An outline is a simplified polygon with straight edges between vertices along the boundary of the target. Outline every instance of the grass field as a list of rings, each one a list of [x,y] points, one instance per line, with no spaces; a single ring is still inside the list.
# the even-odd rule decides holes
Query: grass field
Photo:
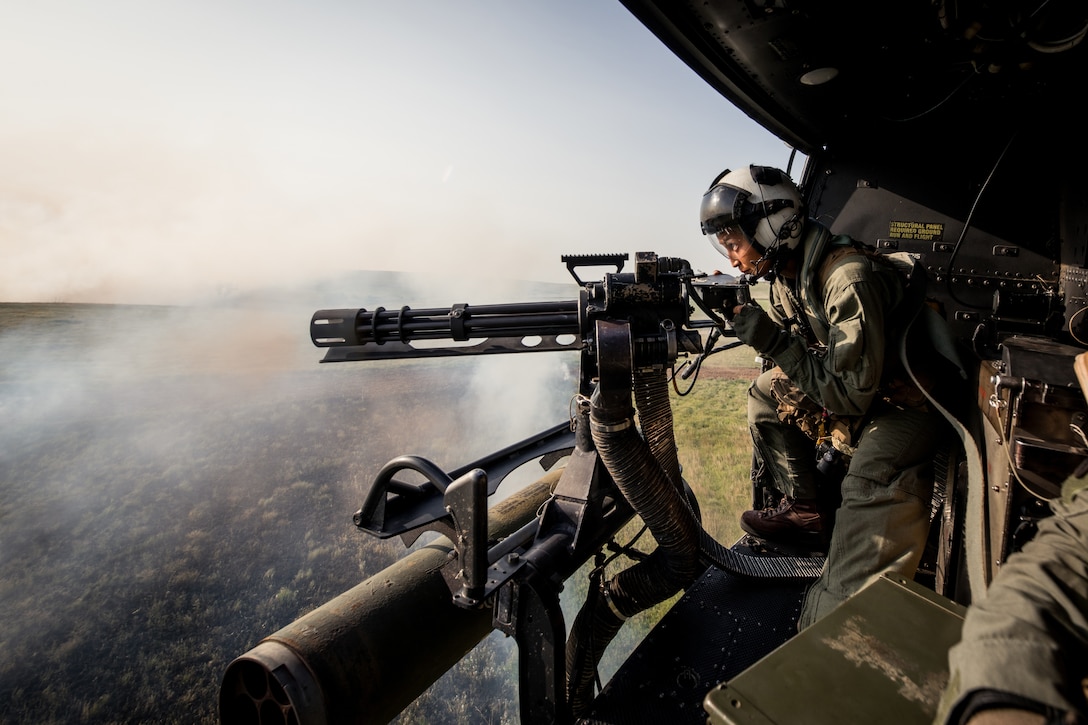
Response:
[[[322,365],[306,334],[311,308],[291,305],[212,308],[0,304],[0,553],[0,607],[7,617],[0,639],[0,723],[215,723],[219,681],[228,662],[264,637],[390,564],[404,552],[400,544],[369,539],[350,524],[364,485],[387,459],[406,453],[422,454],[448,470],[565,419],[572,389],[571,358],[558,355],[497,356],[487,359]],[[749,445],[743,418],[744,377],[706,374],[690,396],[675,399],[676,434],[685,476],[697,492],[708,531],[727,544],[737,538],[736,511],[746,507]],[[514,718],[516,656],[508,642],[496,634],[403,716],[405,722],[506,722]],[[724,366],[753,367],[748,355]]]

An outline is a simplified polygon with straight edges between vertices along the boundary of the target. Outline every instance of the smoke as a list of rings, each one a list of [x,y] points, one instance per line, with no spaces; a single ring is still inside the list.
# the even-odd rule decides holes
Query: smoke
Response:
[[[396,275],[366,275],[224,298],[219,306],[0,304],[0,522],[0,604],[10,619],[0,644],[10,655],[0,667],[0,710],[35,722],[142,720],[213,721],[217,683],[228,662],[280,627],[391,563],[404,552],[398,541],[377,542],[349,524],[366,485],[387,460],[416,453],[450,470],[560,422],[575,386],[569,353],[538,353],[482,358],[323,365],[308,336],[309,317],[318,306],[415,303],[417,293],[399,285]],[[467,289],[423,281],[417,286],[443,300],[519,301],[518,286]]]
[[[224,143],[188,148],[167,145],[150,136],[97,134],[91,129],[78,134],[42,131],[0,139],[0,156],[8,181],[0,183],[0,248],[7,262],[0,271],[0,296],[9,301],[114,302],[164,304],[191,303],[332,273],[337,254],[350,248],[353,224],[345,209],[325,210],[320,203],[289,196],[263,175],[259,158],[245,152],[245,146]],[[350,265],[351,256],[341,254],[340,259]]]
[[[0,183],[0,250],[6,261],[0,269],[0,301],[83,302],[142,304],[192,304],[214,301],[259,289],[325,279],[349,270],[404,270],[443,277],[464,289],[466,282],[508,278],[563,279],[564,271],[538,225],[526,225],[523,209],[500,207],[471,184],[448,182],[450,169],[417,169],[402,178],[383,178],[361,167],[354,173],[338,168],[319,169],[296,158],[273,154],[228,128],[207,139],[183,145],[140,129],[121,134],[88,126],[78,131],[44,128],[0,136],[0,163],[7,173]],[[366,157],[366,147],[353,152]]]

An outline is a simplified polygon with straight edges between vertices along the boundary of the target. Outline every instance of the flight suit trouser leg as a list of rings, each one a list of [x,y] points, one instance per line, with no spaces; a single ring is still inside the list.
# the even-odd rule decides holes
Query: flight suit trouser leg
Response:
[[[907,577],[913,576],[924,551],[929,531],[933,482],[933,456],[946,429],[943,419],[933,413],[897,409],[878,402],[875,415],[862,432],[841,488],[842,497],[822,574],[807,591],[798,626],[800,630],[809,626],[884,572],[895,572]]]
[[[794,425],[782,423],[778,416],[778,403],[771,395],[771,381],[782,373],[775,368],[762,373],[749,387],[747,416],[755,453],[765,466],[776,488],[793,499],[817,499],[815,443]]]

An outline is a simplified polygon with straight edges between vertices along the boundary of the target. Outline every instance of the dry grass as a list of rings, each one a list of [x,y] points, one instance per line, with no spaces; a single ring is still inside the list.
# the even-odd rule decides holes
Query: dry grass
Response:
[[[729,546],[742,535],[738,522],[739,513],[749,507],[751,502],[750,468],[751,464],[751,441],[745,418],[737,412],[744,410],[748,380],[720,378],[699,381],[692,395],[674,399],[674,427],[683,474],[700,503],[704,528],[718,541]]]

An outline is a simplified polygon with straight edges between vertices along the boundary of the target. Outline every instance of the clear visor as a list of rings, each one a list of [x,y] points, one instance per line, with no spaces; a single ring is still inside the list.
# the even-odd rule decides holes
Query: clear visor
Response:
[[[745,249],[752,246],[738,226],[728,226],[715,232],[705,235],[713,248],[721,255],[731,260],[736,256],[743,253]]]

